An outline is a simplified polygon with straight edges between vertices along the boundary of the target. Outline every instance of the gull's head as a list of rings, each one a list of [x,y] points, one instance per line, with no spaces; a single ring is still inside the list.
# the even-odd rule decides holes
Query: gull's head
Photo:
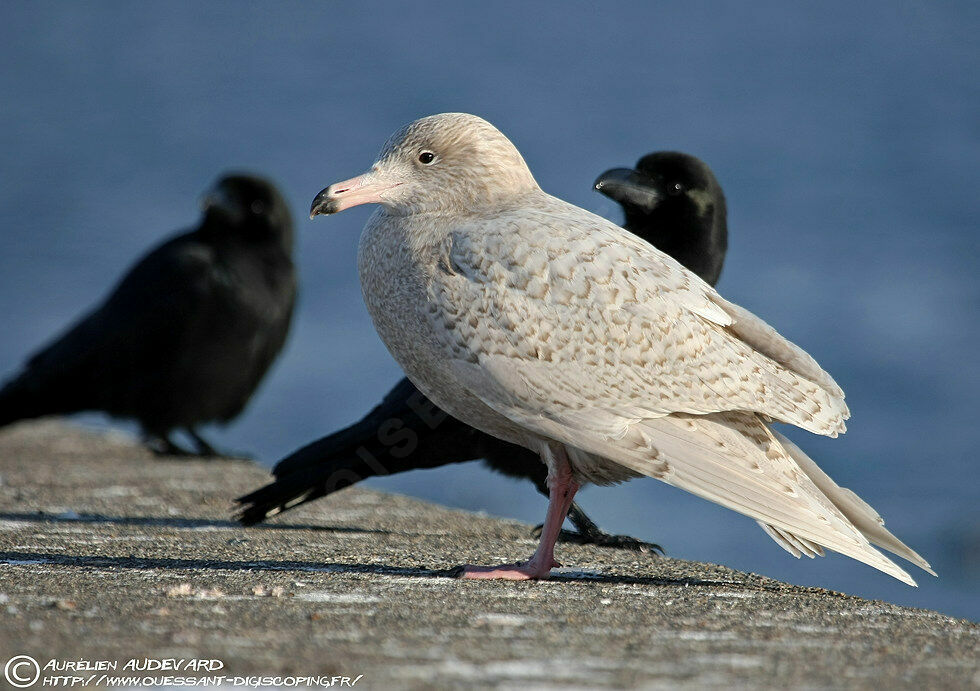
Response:
[[[422,118],[402,128],[390,137],[369,171],[357,177],[330,185],[317,195],[311,207],[311,216],[335,213],[357,205],[375,203],[383,205],[387,212],[397,215],[417,213],[461,213],[487,211],[503,206],[509,201],[538,187],[521,155],[513,144],[495,127],[479,117],[462,113],[447,113]]]

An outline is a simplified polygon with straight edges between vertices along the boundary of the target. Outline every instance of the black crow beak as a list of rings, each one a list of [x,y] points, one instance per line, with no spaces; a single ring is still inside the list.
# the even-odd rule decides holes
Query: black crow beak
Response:
[[[229,220],[238,218],[241,214],[240,205],[237,203],[223,186],[219,184],[206,193],[201,201],[202,210],[207,214],[211,214],[222,217]]]
[[[662,195],[656,189],[653,181],[643,174],[633,169],[625,168],[617,168],[606,171],[598,176],[594,184],[594,189],[599,192],[623,205],[651,208],[656,206]]]

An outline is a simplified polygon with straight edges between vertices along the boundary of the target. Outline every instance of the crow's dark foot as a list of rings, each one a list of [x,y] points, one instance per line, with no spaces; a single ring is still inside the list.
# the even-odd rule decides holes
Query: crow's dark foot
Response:
[[[659,544],[645,542],[629,536],[621,535],[611,535],[601,530],[587,515],[577,503],[573,502],[569,510],[568,517],[576,528],[578,532],[561,531],[559,541],[577,544],[591,544],[596,546],[630,550],[645,553],[656,553],[665,554],[663,549]],[[534,530],[535,535],[540,534],[541,525]]]
[[[192,454],[196,460],[211,461],[239,461],[237,460],[251,461],[255,460],[253,456],[242,452],[226,451],[214,451],[210,452],[200,452]]]
[[[143,441],[144,447],[159,457],[180,457],[184,458],[196,455],[195,453],[176,444],[167,436],[147,436]]]
[[[188,453],[187,456],[196,460],[209,461],[235,461],[239,460],[250,461],[254,460],[253,456],[242,452],[226,451],[220,451],[213,449],[209,451],[202,450]]]
[[[227,451],[220,451],[216,449],[195,430],[192,428],[186,428],[187,433],[193,440],[197,448],[196,456],[203,459],[226,460],[252,460],[251,456],[243,453]]]
[[[190,460],[251,460],[250,456],[240,453],[233,453],[219,452],[196,434],[190,434],[191,438],[195,440],[196,450],[187,449],[174,442],[169,436],[159,435],[147,435],[143,441],[143,445],[161,459],[165,458]]]
[[[626,535],[611,535],[600,530],[590,531],[583,533],[563,529],[559,535],[558,541],[564,543],[596,546],[617,549],[621,549],[651,554],[666,554],[659,544],[645,542]],[[543,525],[537,525],[532,532],[532,537],[539,538]]]

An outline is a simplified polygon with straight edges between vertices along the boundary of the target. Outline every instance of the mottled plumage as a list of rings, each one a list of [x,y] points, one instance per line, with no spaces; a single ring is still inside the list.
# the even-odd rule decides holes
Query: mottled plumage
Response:
[[[273,468],[274,481],[238,499],[240,520],[247,526],[329,494],[365,478],[482,459],[486,466],[500,473],[530,480],[538,490],[548,497],[547,470],[532,451],[481,432],[435,408],[407,378],[400,381],[371,412],[355,424],[296,450]],[[635,169],[619,168],[603,172],[594,183],[595,189],[622,204],[626,229],[663,249],[713,284],[720,272],[727,244],[726,206],[722,190],[708,166],[693,156],[677,152],[655,152],[640,158]],[[621,535],[604,534],[575,502],[568,515],[579,533],[567,537],[580,542],[645,551],[660,547]]]
[[[467,577],[544,578],[553,564],[554,539],[577,488],[584,482],[615,482],[642,474],[654,477],[757,519],[780,544],[811,554],[819,545],[841,552],[912,584],[911,577],[870,545],[867,537],[840,508],[844,492],[831,483],[822,490],[768,426],[775,419],[832,437],[843,431],[848,412],[841,390],[810,356],[756,316],[722,298],[713,288],[664,253],[608,221],[542,192],[511,142],[487,122],[467,114],[445,114],[421,119],[393,135],[369,174],[328,187],[315,199],[312,214],[338,211],[360,203],[381,203],[362,233],[358,261],[364,299],[379,334],[410,379],[443,410],[485,432],[539,452],[549,468],[551,500],[540,547],[529,562],[493,568],[468,568]],[[895,552],[928,570],[926,562],[888,533]],[[870,508],[863,504],[847,509],[864,516]]]

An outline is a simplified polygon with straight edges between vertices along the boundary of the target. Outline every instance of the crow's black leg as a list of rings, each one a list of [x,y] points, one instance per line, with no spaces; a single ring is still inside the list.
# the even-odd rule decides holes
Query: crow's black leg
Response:
[[[577,503],[573,502],[567,516],[576,527],[577,532],[564,530],[560,533],[559,541],[577,544],[587,544],[618,549],[623,549],[646,553],[664,553],[663,549],[659,544],[645,542],[629,536],[621,535],[612,535],[604,532],[589,518]],[[533,532],[536,538],[540,534],[541,526],[537,526]]]
[[[208,458],[248,458],[247,454],[236,453],[229,451],[220,451],[214,448],[208,440],[201,436],[199,432],[192,427],[185,427],[188,436],[192,439],[197,447],[197,455]]]
[[[194,455],[192,452],[178,445],[170,438],[169,434],[151,433],[144,433],[143,444],[150,451],[159,456],[179,456],[184,457]]]
[[[248,454],[217,450],[192,427],[189,426],[185,428],[187,433],[195,443],[197,450],[197,456],[206,457],[221,459],[248,459]]]
[[[591,544],[599,546],[631,550],[640,552],[653,553],[657,552],[664,554],[663,548],[658,544],[645,542],[629,536],[621,535],[611,535],[601,530],[584,512],[574,501],[569,511],[568,516],[579,532],[570,540],[582,544]]]
[[[215,457],[220,455],[210,443],[206,440],[192,427],[187,427],[186,431],[197,446],[198,454],[204,456],[211,456]]]

